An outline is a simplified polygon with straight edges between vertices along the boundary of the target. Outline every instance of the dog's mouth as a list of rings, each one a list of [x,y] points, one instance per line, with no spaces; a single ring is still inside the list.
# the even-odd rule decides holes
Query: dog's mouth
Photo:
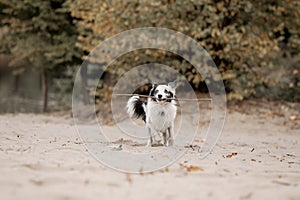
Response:
[[[156,98],[156,101],[159,102],[166,102],[168,100],[164,98]]]
[[[167,98],[159,98],[154,96],[153,95],[152,100],[158,103],[160,103],[171,102],[171,100]]]

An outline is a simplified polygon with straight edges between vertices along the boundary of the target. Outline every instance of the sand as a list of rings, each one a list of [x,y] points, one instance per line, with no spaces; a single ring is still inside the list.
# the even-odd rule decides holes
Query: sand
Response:
[[[209,155],[204,159],[197,159],[199,147],[203,141],[203,133],[208,122],[205,118],[199,124],[202,128],[196,136],[195,140],[183,157],[167,168],[150,173],[131,174],[119,172],[104,166],[92,157],[82,144],[78,136],[70,114],[50,114],[46,115],[24,114],[10,114],[0,115],[0,199],[120,199],[242,199],[300,199],[300,136],[299,103],[292,106],[283,105],[261,106],[251,102],[246,105],[246,109],[240,109],[245,105],[232,106],[229,110],[223,132],[217,144]],[[119,140],[125,147],[136,146],[134,141],[129,141]],[[140,148],[147,148],[141,145]]]

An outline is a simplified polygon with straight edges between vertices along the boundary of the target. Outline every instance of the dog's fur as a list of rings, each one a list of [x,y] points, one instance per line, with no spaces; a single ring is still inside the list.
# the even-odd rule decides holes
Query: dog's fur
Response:
[[[175,93],[176,85],[175,81],[169,83],[165,85],[152,84],[152,87],[150,91],[149,98],[145,101],[141,100],[138,96],[133,96],[128,100],[127,105],[127,111],[130,117],[141,118],[145,123],[148,130],[149,135],[148,146],[153,146],[161,143],[162,145],[169,146],[173,145],[174,141],[174,122],[176,115],[177,109],[175,100],[167,99],[168,98],[175,98]],[[155,140],[157,134],[161,139],[160,141]]]

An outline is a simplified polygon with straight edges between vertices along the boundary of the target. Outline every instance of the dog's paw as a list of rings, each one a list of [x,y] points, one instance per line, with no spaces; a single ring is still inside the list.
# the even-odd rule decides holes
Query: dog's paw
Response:
[[[152,140],[152,141],[149,139],[147,144],[146,147],[155,147],[164,146],[164,145],[161,140],[157,141],[156,140]]]
[[[166,146],[173,146],[174,144],[174,139],[173,138],[169,138],[166,143]]]
[[[152,147],[153,143],[151,139],[149,139],[147,143],[146,147]]]

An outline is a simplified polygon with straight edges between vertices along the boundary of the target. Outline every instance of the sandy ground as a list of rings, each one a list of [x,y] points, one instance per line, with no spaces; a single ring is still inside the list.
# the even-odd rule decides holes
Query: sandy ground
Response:
[[[74,126],[72,118],[68,115],[55,114],[47,115],[21,114],[9,115],[0,115],[0,199],[119,199],[242,199],[300,199],[300,135],[299,104],[293,106],[277,104],[271,106],[267,103],[257,106],[255,102],[251,102],[246,105],[231,106],[227,115],[224,130],[217,144],[209,156],[201,160],[197,158],[199,147],[202,141],[202,132],[197,135],[193,144],[182,158],[167,168],[151,173],[132,174],[119,172],[104,166],[94,159],[80,142]],[[202,127],[208,126],[205,120],[198,124]]]

